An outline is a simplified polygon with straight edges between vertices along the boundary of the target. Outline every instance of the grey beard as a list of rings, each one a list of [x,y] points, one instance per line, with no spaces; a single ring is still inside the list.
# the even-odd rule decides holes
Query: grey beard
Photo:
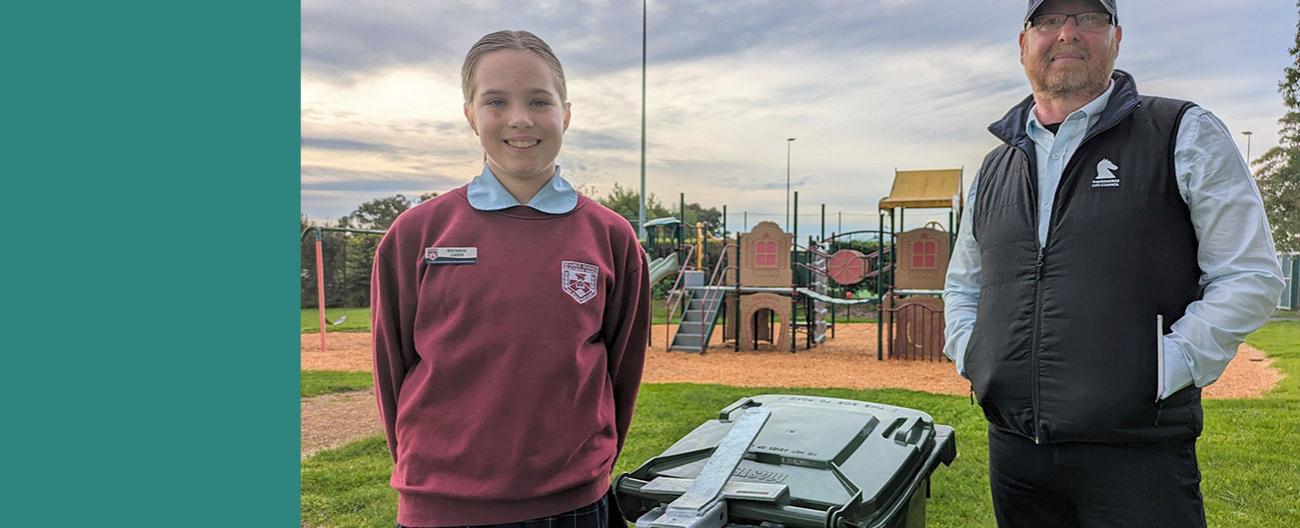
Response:
[[[1109,83],[1114,64],[1114,59],[1110,59],[1097,71],[1087,70],[1081,74],[1077,72],[1065,72],[1058,74],[1048,73],[1044,67],[1042,71],[1028,71],[1032,87],[1035,93],[1057,99],[1067,99],[1077,97],[1094,96],[1104,90]]]

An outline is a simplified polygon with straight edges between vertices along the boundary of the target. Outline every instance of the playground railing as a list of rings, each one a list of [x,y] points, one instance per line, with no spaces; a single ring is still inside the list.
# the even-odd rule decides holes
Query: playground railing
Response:
[[[830,258],[832,255],[814,247],[805,247],[795,244],[795,249],[805,251],[824,258]]]
[[[725,277],[725,273],[735,267],[727,262],[728,253],[730,248],[734,247],[733,243],[728,242],[724,244],[717,262],[707,284],[709,287],[706,291],[702,300],[703,308],[708,312],[713,311],[715,307],[715,303],[720,303],[725,293],[724,289],[718,288]],[[701,342],[701,350],[707,347],[708,342]],[[711,332],[706,330],[702,334],[711,336]]]
[[[695,245],[689,245],[684,260],[685,264],[680,268],[673,285],[666,296],[665,300],[667,311],[667,316],[665,322],[665,328],[666,344],[671,345],[671,337],[669,333],[668,328],[671,324],[676,312],[677,306],[680,304],[685,292],[683,285],[683,281],[687,271],[692,271],[696,270],[690,264],[691,258],[695,250]]]

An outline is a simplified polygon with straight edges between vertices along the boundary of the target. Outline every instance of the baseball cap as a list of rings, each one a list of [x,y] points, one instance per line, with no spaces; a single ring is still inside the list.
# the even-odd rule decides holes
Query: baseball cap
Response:
[[[1104,8],[1111,16],[1114,24],[1118,24],[1117,12],[1115,2],[1115,0],[1093,0]],[[1028,9],[1023,23],[1028,23],[1034,12],[1047,0],[1029,0],[1028,5]]]

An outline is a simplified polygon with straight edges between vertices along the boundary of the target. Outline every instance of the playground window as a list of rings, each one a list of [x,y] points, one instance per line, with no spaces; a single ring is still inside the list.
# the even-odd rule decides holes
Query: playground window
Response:
[[[761,240],[756,243],[755,260],[754,266],[757,268],[777,268],[777,245],[775,241],[769,240]]]
[[[912,269],[937,269],[936,255],[937,253],[937,245],[935,241],[922,239],[913,241],[912,246]]]

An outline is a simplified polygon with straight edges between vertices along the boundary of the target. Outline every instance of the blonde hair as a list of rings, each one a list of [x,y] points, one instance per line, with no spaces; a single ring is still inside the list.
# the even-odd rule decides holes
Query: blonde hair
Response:
[[[543,59],[550,67],[556,78],[557,89],[561,102],[567,102],[567,93],[562,65],[548,44],[531,32],[520,30],[502,30],[485,35],[476,42],[467,53],[462,69],[462,89],[465,103],[469,104],[473,100],[476,68],[480,60],[489,53],[501,50],[515,50],[531,52]]]

